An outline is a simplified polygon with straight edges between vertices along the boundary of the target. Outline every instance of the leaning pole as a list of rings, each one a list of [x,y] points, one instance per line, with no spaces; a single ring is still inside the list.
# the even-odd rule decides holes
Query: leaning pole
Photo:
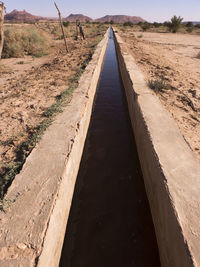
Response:
[[[4,11],[5,7],[3,2],[0,1],[0,60],[1,58],[3,48],[4,38],[4,28],[3,30],[4,22]]]

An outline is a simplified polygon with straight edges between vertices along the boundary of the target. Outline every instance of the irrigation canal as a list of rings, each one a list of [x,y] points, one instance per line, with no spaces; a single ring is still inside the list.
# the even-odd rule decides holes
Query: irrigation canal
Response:
[[[121,82],[112,30],[110,30],[109,41],[105,59],[97,91],[90,124],[77,180],[65,237],[60,263],[60,267],[156,267],[160,266],[159,257],[154,228],[146,195],[136,147],[132,130],[122,83]]]

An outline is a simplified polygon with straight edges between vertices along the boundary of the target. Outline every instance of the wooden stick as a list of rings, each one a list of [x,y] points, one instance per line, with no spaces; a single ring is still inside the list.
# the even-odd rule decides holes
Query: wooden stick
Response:
[[[78,40],[78,20],[76,20],[76,40]]]
[[[54,3],[56,8],[58,12],[60,23],[63,36],[64,40],[67,53],[69,52],[68,49],[67,42],[65,36],[63,25],[62,20],[61,13],[55,1]]]
[[[4,26],[4,12],[5,8],[4,3],[0,1],[0,60],[1,58],[3,48],[4,40],[4,28],[3,30]]]

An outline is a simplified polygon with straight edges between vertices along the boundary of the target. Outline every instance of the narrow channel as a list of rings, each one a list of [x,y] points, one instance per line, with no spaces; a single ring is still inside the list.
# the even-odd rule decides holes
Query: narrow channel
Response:
[[[109,41],[103,68],[99,82],[87,137],[77,180],[64,243],[59,267],[155,267],[160,266],[159,257],[154,228],[146,195],[139,160],[132,130],[122,83],[121,82],[112,30],[110,30]]]

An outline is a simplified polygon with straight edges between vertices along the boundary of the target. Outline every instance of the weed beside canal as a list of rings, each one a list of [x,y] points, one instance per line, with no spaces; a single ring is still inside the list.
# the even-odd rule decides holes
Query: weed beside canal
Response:
[[[148,85],[150,89],[151,89],[156,93],[162,92],[169,89],[169,85],[163,80],[161,79],[157,79],[155,80],[149,80]]]
[[[80,77],[83,73],[87,65],[91,59],[96,46],[94,46],[88,56],[83,63],[81,67],[79,67],[76,73],[70,81],[69,87],[56,97],[56,102],[49,107],[42,115],[44,119],[38,126],[33,129],[29,131],[27,140],[21,144],[16,149],[16,153],[17,157],[14,163],[4,166],[0,181],[0,210],[3,210],[4,203],[3,198],[8,188],[11,184],[16,175],[20,172],[26,159],[29,155],[33,149],[40,140],[46,130],[51,124],[55,118],[56,114],[62,112],[64,107],[70,102],[73,91],[77,88]]]

